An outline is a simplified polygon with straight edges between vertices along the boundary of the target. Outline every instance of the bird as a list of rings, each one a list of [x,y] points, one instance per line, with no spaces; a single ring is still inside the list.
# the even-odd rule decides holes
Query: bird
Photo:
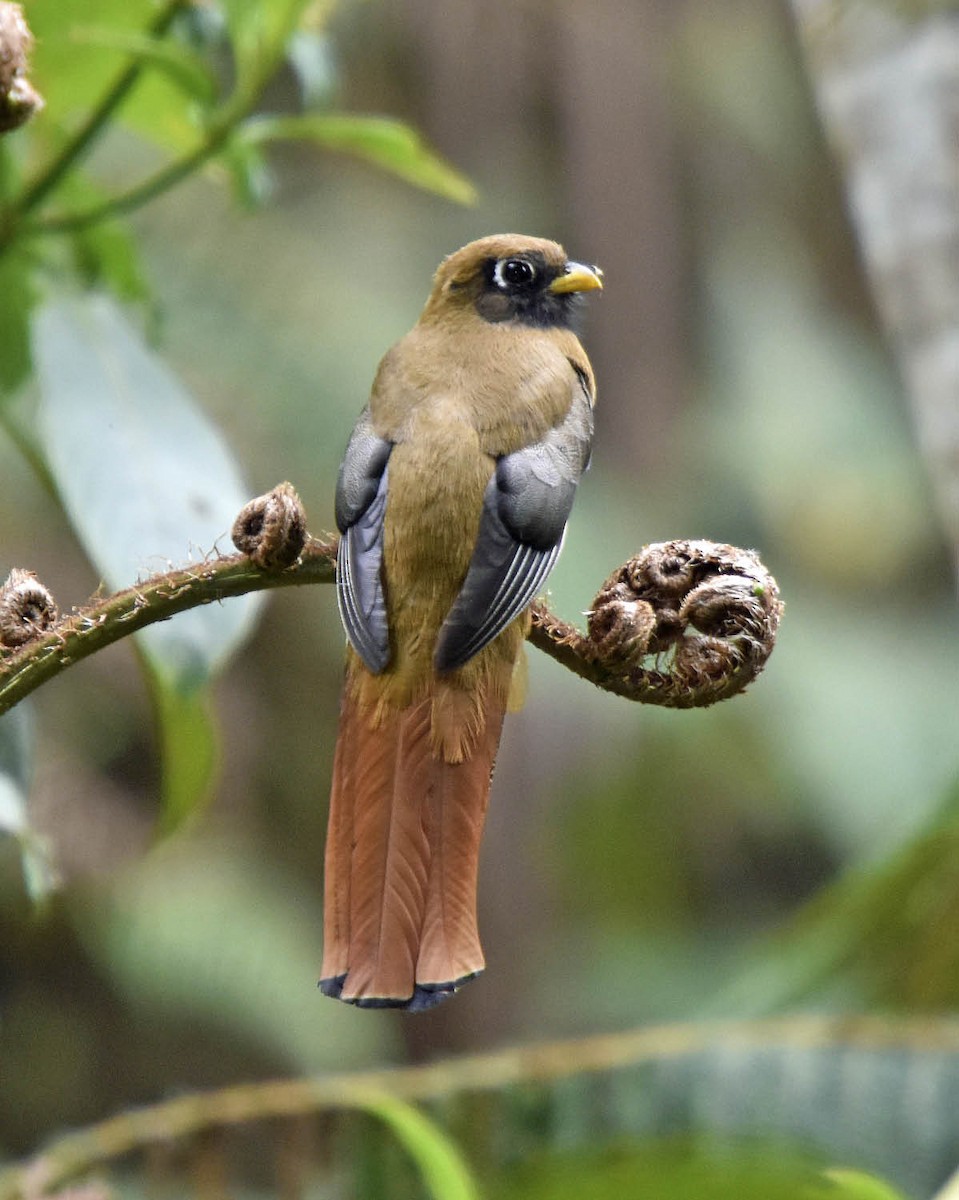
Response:
[[[485,963],[477,926],[478,860],[492,773],[506,711],[521,704],[522,645],[530,626],[529,608],[558,557],[578,482],[589,461],[593,431],[595,375],[577,333],[581,298],[603,285],[600,268],[568,259],[561,245],[546,239],[508,233],[475,240],[441,261],[419,321],[382,357],[366,404],[352,431],[336,483],[336,596],[348,644],[333,769],[324,868],[324,946],[319,988],[324,994],[360,1007],[428,1011],[483,971]]]

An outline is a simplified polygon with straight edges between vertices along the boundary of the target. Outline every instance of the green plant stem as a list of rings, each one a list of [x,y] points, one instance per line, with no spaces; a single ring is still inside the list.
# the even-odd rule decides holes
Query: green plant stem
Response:
[[[144,68],[142,61],[135,61],[122,72],[87,119],[58,154],[25,189],[7,214],[0,240],[0,253],[13,241],[25,217],[40,205],[91,147],[107,123],[138,81]],[[186,6],[189,0],[167,0],[148,28],[150,35],[155,37],[162,36],[169,28],[179,11]]]
[[[98,204],[80,212],[30,222],[21,226],[21,233],[27,236],[72,233],[110,219],[132,212],[155,199],[188,177],[222,149],[230,134],[232,124],[214,128],[202,143],[189,153],[167,165],[139,184],[125,192],[109,198]]]

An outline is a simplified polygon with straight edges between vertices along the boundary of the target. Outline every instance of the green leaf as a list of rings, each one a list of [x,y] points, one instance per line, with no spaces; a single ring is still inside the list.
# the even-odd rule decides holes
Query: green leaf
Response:
[[[288,42],[300,23],[304,12],[313,0],[272,0],[268,3],[258,0],[221,0],[235,56],[238,92],[247,93],[257,90],[267,81],[282,60]]]
[[[238,203],[248,210],[256,210],[266,204],[273,194],[275,182],[273,173],[260,147],[236,137],[230,137],[220,159],[229,170],[232,178],[234,196]]]
[[[432,1122],[410,1105],[384,1092],[357,1099],[356,1106],[376,1116],[386,1123],[417,1165],[432,1196],[439,1200],[478,1200],[478,1191],[465,1162],[449,1138]]]
[[[59,878],[47,840],[31,827],[27,812],[27,803],[33,759],[32,712],[28,705],[20,705],[0,718],[0,832],[15,837],[19,844],[25,882],[28,892],[34,900],[42,900],[59,885]]]
[[[197,142],[196,99],[190,92],[184,93],[186,62],[193,62],[193,83],[200,87],[196,72],[202,60],[172,34],[168,41],[151,38],[147,31],[158,15],[154,0],[57,0],[56,4],[33,5],[30,16],[37,42],[33,60],[33,76],[48,105],[37,125],[48,136],[47,153],[54,152],[70,130],[95,110],[130,66],[146,65],[147,59],[139,52],[154,44],[153,63],[166,56],[163,70],[144,70],[113,119],[172,153],[183,153]]]
[[[171,833],[204,804],[210,795],[217,771],[219,746],[218,732],[208,688],[181,688],[170,682],[162,673],[149,670],[160,738],[163,767],[161,832]]]
[[[80,47],[92,46],[111,49],[161,71],[185,94],[205,105],[212,104],[217,96],[217,79],[203,59],[185,44],[155,37],[140,32],[114,28],[86,26],[74,29],[71,34],[72,41]]]
[[[22,171],[19,157],[11,153],[9,139],[0,139],[0,204],[7,204],[18,192],[22,183]]]
[[[30,321],[37,299],[32,272],[32,264],[21,247],[13,247],[0,258],[0,403],[15,392],[32,371],[30,344]]]
[[[55,3],[31,4],[29,18],[36,42],[32,57],[32,78],[48,104],[44,120],[67,121],[73,114],[95,104],[123,68],[114,50],[95,46],[78,49],[73,37],[76,32],[92,24],[121,33],[125,31],[135,34],[146,28],[155,15],[154,0],[59,0]]]
[[[138,578],[215,552],[218,541],[225,539],[248,494],[226,445],[177,379],[131,327],[121,310],[106,296],[90,296],[50,302],[38,313],[34,330],[34,352],[40,384],[39,431],[41,444],[70,520],[84,548],[111,589],[130,585]],[[150,666],[162,728],[167,822],[173,823],[201,800],[209,785],[212,742],[199,695],[206,681],[249,632],[259,607],[258,597],[246,596],[221,605],[191,610],[137,635],[139,645]]]
[[[855,867],[806,903],[781,929],[759,941],[739,975],[708,1004],[707,1012],[767,1013],[785,1010],[810,997],[818,999],[831,988],[855,986],[857,997],[881,1006],[930,1011],[954,1009],[959,1001],[959,946],[954,935],[956,914],[959,910],[959,880],[955,869],[959,848],[959,785],[955,786],[926,830],[882,863]]]
[[[88,286],[109,289],[120,301],[141,302],[149,299],[150,289],[143,271],[137,245],[125,226],[116,220],[104,220],[78,230],[71,235],[71,242],[78,274]]]
[[[141,302],[149,299],[150,292],[137,245],[127,226],[119,220],[106,219],[74,231],[66,242],[73,256],[73,267],[87,289],[104,288],[123,301]],[[79,170],[70,172],[57,188],[64,207],[72,211],[83,211],[101,206],[108,194],[93,181],[87,173]]]
[[[476,189],[470,181],[426,144],[420,134],[404,122],[390,118],[349,114],[305,114],[281,117],[255,117],[244,123],[236,134],[254,143],[274,140],[309,140],[328,149],[349,153],[366,160],[418,187],[438,194],[457,203],[471,205],[477,202]]]
[[[535,1158],[498,1180],[497,1200],[565,1200],[586,1196],[593,1200],[629,1200],[652,1197],[662,1200],[727,1200],[730,1196],[740,1200],[903,1200],[903,1195],[881,1180],[859,1171],[840,1167],[817,1173],[811,1157],[789,1142],[755,1139],[666,1137],[638,1141],[598,1151]]]
[[[809,1200],[866,1200],[905,1200],[903,1193],[894,1188],[885,1181],[861,1171],[848,1168],[835,1167],[822,1172],[822,1184],[810,1195]]]
[[[42,445],[71,521],[90,558],[113,589],[128,585],[141,576],[214,553],[248,495],[232,457],[221,437],[176,378],[144,342],[112,301],[102,295],[52,301],[39,312],[35,325],[34,350],[40,381],[39,427]],[[192,610],[138,635],[158,671],[186,686],[204,681],[249,631],[259,604],[251,595],[220,606]]]

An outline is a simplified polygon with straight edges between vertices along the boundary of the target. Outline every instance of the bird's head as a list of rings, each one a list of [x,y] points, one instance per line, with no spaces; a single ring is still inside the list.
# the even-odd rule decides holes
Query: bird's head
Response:
[[[489,323],[514,322],[541,328],[570,328],[575,326],[576,307],[584,292],[602,288],[602,272],[597,268],[568,260],[564,249],[557,243],[544,239],[512,234],[489,236],[471,243],[447,257],[438,268],[424,316],[441,318],[453,312],[475,313]]]

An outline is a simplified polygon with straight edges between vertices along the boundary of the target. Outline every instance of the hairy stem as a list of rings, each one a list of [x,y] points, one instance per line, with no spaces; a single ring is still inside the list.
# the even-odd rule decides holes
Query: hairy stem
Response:
[[[310,538],[296,566],[280,573],[260,571],[246,554],[221,557],[156,576],[76,610],[47,633],[0,659],[0,716],[42,684],[75,663],[130,634],[189,609],[223,599],[270,588],[332,582],[334,576],[335,542]]]
[[[760,673],[773,648],[783,608],[776,584],[754,553],[706,541],[676,541],[649,546],[615,570],[594,599],[586,634],[552,614],[541,601],[533,606],[530,638],[534,645],[583,678],[626,699],[673,708],[703,707],[741,692]],[[64,619],[40,624],[32,608],[21,617],[12,597],[9,623],[13,635],[0,650],[0,715],[68,666],[127,635],[193,607],[268,588],[332,582],[335,577],[336,539],[305,538],[305,513],[292,485],[285,483],[246,505],[234,524],[233,537],[244,553],[209,560],[156,576],[78,609]],[[0,593],[1,600],[13,586],[14,572]]]

